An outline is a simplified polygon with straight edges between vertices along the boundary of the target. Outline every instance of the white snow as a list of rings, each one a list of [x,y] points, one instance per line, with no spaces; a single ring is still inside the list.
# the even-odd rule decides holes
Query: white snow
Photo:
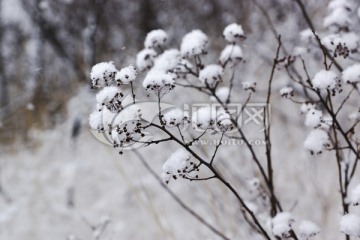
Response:
[[[359,205],[360,205],[360,184],[358,184],[351,192],[351,203],[356,206]]]
[[[152,70],[148,72],[143,82],[143,86],[147,91],[156,93],[157,94],[164,93],[168,91],[173,89],[175,87],[174,76],[173,74],[167,73],[154,69],[152,69]]]
[[[360,119],[360,112],[358,111],[354,112],[353,111],[350,115],[349,113],[349,118],[350,120],[359,121]]]
[[[164,30],[160,29],[156,29],[158,30],[153,30],[148,33],[145,40],[144,45],[145,48],[157,48],[161,47],[165,44],[166,44],[168,37],[167,33]]]
[[[117,70],[114,65],[113,62],[102,62],[93,66],[91,70],[90,77],[92,81],[92,86],[95,87],[102,87],[110,85],[114,79]]]
[[[242,84],[243,89],[247,91],[250,91],[255,92],[257,83],[255,81],[251,80],[246,80],[248,81],[243,81]]]
[[[200,30],[194,30],[185,35],[182,40],[180,49],[181,55],[185,57],[189,57],[206,53],[209,41],[207,36]]]
[[[289,97],[293,96],[294,92],[293,94],[293,88],[291,87],[284,87],[280,89],[280,95],[285,98],[291,98]]]
[[[300,32],[300,36],[301,42],[305,43],[303,44],[308,44],[312,42],[313,41],[315,37],[311,29],[307,28],[309,29],[306,29]]]
[[[360,64],[358,63],[355,64],[345,69],[342,73],[342,80],[346,83],[356,83],[360,82]]]
[[[302,104],[300,108],[300,112],[304,114],[313,109],[315,109],[315,104],[308,102],[306,102]]]
[[[205,130],[211,128],[214,122],[215,115],[214,117],[213,115],[213,109],[210,107],[202,107],[198,109],[197,110],[197,111],[192,114],[192,121],[194,128],[196,127]]]
[[[90,114],[89,119],[89,124],[91,128],[91,129],[96,130],[100,132],[104,130],[102,114],[102,111],[98,111],[96,110]]]
[[[316,74],[312,80],[313,87],[316,89],[321,90],[327,89],[331,90],[335,89],[337,84],[339,81],[339,79],[336,73],[332,71],[322,70]]]
[[[223,69],[220,65],[214,64],[210,64],[200,71],[199,75],[199,79],[201,82],[202,83],[207,86],[214,87],[217,83],[221,81],[221,78],[223,74]]]
[[[360,237],[360,217],[354,214],[347,214],[343,216],[342,217],[340,221],[340,229],[343,233],[351,236]]]
[[[234,125],[232,124],[231,117],[224,109],[220,109],[217,111],[216,122],[216,130],[221,131],[219,132],[224,132],[231,131],[234,129]]]
[[[191,154],[185,150],[183,149],[178,149],[171,155],[163,165],[162,167],[163,171],[162,177],[164,182],[168,183],[168,182],[170,178],[166,175],[175,176],[182,174],[184,170],[185,170],[190,166],[190,162]]]
[[[101,106],[106,106],[109,110],[117,112],[118,111],[122,108],[121,101],[123,97],[122,89],[116,86],[108,86],[110,87],[105,87],[100,91],[96,94],[96,100],[100,107]]]
[[[152,49],[143,49],[137,54],[136,61],[136,65],[138,70],[141,71],[148,70],[153,66],[154,62],[154,60],[157,55],[156,51]]]
[[[226,103],[227,100],[230,93],[230,89],[227,87],[219,87],[216,91],[216,95],[222,103]],[[210,99],[210,100],[215,102],[217,101],[215,97],[212,96]]]
[[[293,217],[292,216],[289,212],[280,212],[272,219],[273,229],[273,233],[275,236],[284,237],[289,237],[290,235],[290,231],[293,223],[295,222]]]
[[[324,26],[327,28],[335,26],[337,28],[343,28],[348,27],[350,26],[352,22],[348,12],[346,9],[342,8],[336,8],[326,17],[324,19]]]
[[[359,35],[353,32],[339,32],[341,33],[337,33],[328,35],[321,39],[321,41],[326,48],[333,52],[340,43],[342,46],[346,46],[350,51],[356,51],[359,47],[360,43],[360,39]]]
[[[299,228],[300,234],[300,236],[306,239],[308,239],[315,236],[320,233],[320,229],[317,225],[312,222],[307,220],[303,220],[300,224]]]
[[[227,45],[222,51],[219,58],[220,62],[222,65],[226,65],[229,63],[233,64],[231,65],[236,65],[242,61],[243,57],[243,53],[241,47],[237,45]]]
[[[121,70],[117,72],[115,76],[115,80],[117,81],[118,85],[121,84],[129,84],[130,82],[135,80],[136,78],[137,73],[135,68],[131,65],[130,66],[122,68]]]
[[[321,129],[315,129],[310,132],[305,141],[304,144],[305,149],[309,150],[311,154],[320,154],[325,148],[329,146],[329,138],[327,132]]]
[[[164,123],[169,127],[178,126],[184,123],[184,113],[181,109],[177,108],[169,111],[164,114],[163,119]]]
[[[244,33],[244,32],[241,25],[235,23],[231,24],[224,28],[223,35],[226,40],[227,41],[231,43],[236,43],[245,38]]]
[[[320,126],[322,119],[323,115],[322,111],[314,109],[311,109],[307,112],[305,120],[305,125],[309,127],[313,127],[315,128]]]
[[[163,52],[163,53],[156,58],[154,64],[153,69],[160,70],[166,72],[174,70],[175,67],[179,64],[180,60],[180,54],[179,50],[175,49],[170,49]]]

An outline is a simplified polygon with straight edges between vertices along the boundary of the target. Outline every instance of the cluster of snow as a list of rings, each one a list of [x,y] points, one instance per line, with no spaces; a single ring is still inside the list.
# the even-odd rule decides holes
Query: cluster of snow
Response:
[[[179,175],[180,177],[184,175],[186,170],[190,167],[190,159],[191,157],[190,153],[183,149],[179,149],[173,153],[162,166],[163,171],[162,174],[162,180],[166,183],[168,183],[172,176],[175,180]]]
[[[91,70],[90,77],[92,81],[92,86],[95,87],[100,87],[109,86],[113,81],[115,77],[117,70],[114,65],[113,62],[102,62],[93,66]]]
[[[174,77],[173,74],[163,72],[163,71],[152,69],[152,70],[148,72],[143,82],[143,87],[148,91],[157,94],[162,94],[167,92],[170,90],[174,89],[175,85]]]
[[[286,238],[290,237],[290,232],[292,228],[292,225],[295,221],[291,214],[288,212],[280,212],[282,213],[278,213],[272,220],[272,228],[274,236],[284,238]]]
[[[324,37],[323,37],[321,41],[326,48],[333,52],[334,52],[339,45],[345,47],[351,52],[356,52],[360,45],[360,36],[353,32],[339,32],[341,33],[336,33],[328,35]]]
[[[141,71],[149,70],[154,64],[154,60],[157,55],[156,51],[152,49],[143,49],[137,54],[136,61],[136,65],[138,70]]]
[[[210,107],[203,107],[198,109],[197,110],[197,111],[192,114],[192,120],[193,126],[195,126],[198,128],[205,130],[210,129],[212,128],[215,121],[215,117],[213,113],[214,112],[212,108]]]
[[[360,81],[360,64],[358,63],[357,63],[345,69],[342,73],[342,78],[345,83],[359,83]]]
[[[315,41],[315,37],[311,29],[307,28],[309,29],[306,29],[300,32],[300,38],[301,42],[307,45],[313,43]]]
[[[307,113],[308,112],[313,109],[315,109],[315,104],[314,104],[310,102],[306,102],[302,104],[300,108],[300,112],[303,114]]]
[[[167,112],[163,115],[162,119],[165,125],[169,127],[178,126],[184,123],[188,122],[189,118],[188,114],[184,114],[184,113],[181,109],[175,108],[177,109],[173,109]]]
[[[136,77],[137,73],[135,68],[131,65],[130,66],[122,68],[121,70],[116,73],[115,78],[116,81],[118,85],[123,84],[128,84],[136,79]]]
[[[199,80],[205,85],[210,87],[214,87],[220,82],[224,71],[222,67],[220,65],[214,64],[210,64],[200,71],[199,76]]]
[[[142,131],[141,117],[142,115],[141,109],[135,105],[131,105],[126,108],[119,114],[113,117],[111,128],[111,137],[113,141],[113,146],[122,148],[133,141],[136,141],[146,136]]]
[[[243,57],[243,53],[241,47],[237,45],[227,45],[222,51],[219,59],[221,64],[224,66],[230,63],[235,66],[236,65],[242,61]]]
[[[257,83],[256,82],[252,80],[247,80],[249,81],[244,81],[242,82],[242,86],[244,90],[254,92],[256,91],[256,87]]]
[[[360,119],[360,108],[358,111],[354,112],[353,111],[350,115],[349,113],[349,118],[350,120],[359,121]]]
[[[238,24],[235,23],[231,24],[224,28],[223,35],[226,40],[227,41],[231,43],[236,43],[245,38],[244,32],[242,26]]]
[[[180,59],[180,60],[176,66],[172,71],[176,76],[177,79],[187,79],[188,75],[190,72],[194,72],[194,67],[192,63],[186,59]]]
[[[144,44],[145,48],[161,48],[167,41],[168,37],[167,33],[164,30],[160,29],[156,29],[158,30],[153,30],[148,33],[145,39],[145,40]]]
[[[304,143],[304,145],[305,149],[309,150],[311,154],[318,154],[322,153],[323,150],[330,146],[330,142],[329,140],[328,133],[325,131],[321,129],[313,129],[309,134],[306,139]]]
[[[230,89],[227,87],[219,87],[216,92],[216,95],[218,98],[222,103],[226,103],[226,102],[228,98],[230,93]],[[212,96],[210,99],[212,101],[217,102],[216,98]]]
[[[305,120],[305,124],[307,127],[311,127],[316,128],[320,126],[322,121],[323,115],[322,111],[318,110],[317,111],[314,107],[307,112]]]
[[[303,220],[300,224],[299,228],[300,236],[303,238],[307,240],[315,236],[320,233],[320,229],[316,224],[312,222],[307,220]]]
[[[340,229],[344,234],[356,237],[360,237],[360,217],[354,214],[347,214],[343,216],[342,217],[340,221]]]
[[[312,84],[315,89],[320,90],[326,90],[324,89],[334,90],[337,86],[340,80],[336,73],[332,71],[325,70],[321,70],[316,74],[312,80]]]
[[[294,96],[293,88],[291,87],[284,87],[280,89],[280,93],[281,97],[288,98],[289,98],[293,96]]]
[[[217,111],[216,122],[216,130],[220,131],[221,132],[225,132],[232,131],[234,128],[234,126],[232,122],[230,114],[225,111],[224,109],[221,109]]]
[[[94,112],[90,114],[89,118],[89,122],[91,129],[96,130],[100,132],[104,131],[103,119],[103,115],[102,111],[94,111]]]
[[[168,49],[170,50],[166,50],[160,55],[156,58],[154,64],[153,69],[165,71],[164,72],[172,71],[177,67],[179,63],[181,58],[179,50],[175,49]]]
[[[349,28],[352,22],[347,10],[346,9],[342,7],[338,7],[338,8],[333,9],[329,15],[324,19],[324,26],[327,28],[334,27],[342,29]]]
[[[352,190],[351,195],[351,203],[355,206],[356,206],[360,205],[360,184],[359,184]]]
[[[181,43],[180,50],[181,54],[185,57],[189,57],[198,55],[205,54],[208,46],[209,41],[207,36],[200,30],[194,30],[186,34],[183,38]]]
[[[108,109],[113,112],[117,112],[122,109],[122,99],[124,95],[121,88],[116,86],[108,86],[110,87],[105,87],[100,91],[96,94],[96,101],[100,107],[97,109],[101,110],[102,108],[101,106],[105,106]]]

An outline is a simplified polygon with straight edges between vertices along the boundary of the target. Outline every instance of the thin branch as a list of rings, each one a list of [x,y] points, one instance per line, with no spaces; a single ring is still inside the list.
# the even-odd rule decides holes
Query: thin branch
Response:
[[[190,214],[201,223],[217,235],[223,239],[227,240],[231,239],[227,237],[221,232],[213,226],[198,214],[194,211],[187,205],[171,190],[163,183],[161,179],[157,174],[149,165],[144,158],[137,150],[133,150],[133,151],[143,165],[149,172],[159,183],[164,190],[167,191],[170,196],[186,211]]]

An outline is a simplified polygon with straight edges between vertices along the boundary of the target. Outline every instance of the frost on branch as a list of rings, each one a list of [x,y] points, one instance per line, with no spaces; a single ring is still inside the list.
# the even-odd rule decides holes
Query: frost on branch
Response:
[[[164,114],[162,119],[164,123],[167,127],[171,127],[178,126],[189,121],[189,116],[186,114],[180,109],[176,108],[169,111]]]
[[[166,44],[168,37],[167,33],[163,30],[159,29],[157,30],[153,30],[147,34],[144,44],[145,48],[160,48],[165,44]]]
[[[137,54],[136,61],[136,65],[138,70],[141,71],[149,70],[154,64],[154,60],[157,55],[156,51],[152,49],[143,49]]]
[[[357,63],[345,69],[342,73],[342,78],[344,82],[349,84],[352,83],[359,83],[360,81],[360,64],[358,63]]]
[[[199,76],[199,80],[206,86],[213,88],[221,81],[222,81],[222,76],[224,71],[222,67],[218,65],[214,64],[210,64],[200,71]]]
[[[117,112],[123,108],[122,105],[122,99],[124,96],[121,89],[118,87],[114,86],[110,86],[108,87],[104,87],[96,96],[96,100],[99,105],[102,106],[106,107],[108,109],[113,112]]]
[[[200,30],[194,30],[189,33],[186,34],[183,38],[181,44],[180,49],[182,56],[186,57],[190,57],[207,53],[207,49],[209,41],[207,36]]]
[[[143,82],[143,87],[149,92],[154,93],[159,96],[161,96],[165,94],[171,90],[175,88],[174,74],[166,73],[162,71],[154,69],[152,69],[152,70],[148,72]]]
[[[168,183],[172,176],[175,180],[177,177],[181,177],[185,175],[187,170],[190,166],[191,165],[190,160],[191,156],[190,153],[183,149],[179,149],[171,155],[163,165],[162,168],[163,169],[162,176],[162,180],[166,183]]]
[[[340,229],[344,234],[356,237],[360,237],[360,217],[354,214],[347,214],[343,216],[342,217],[340,223]]]
[[[245,38],[244,32],[241,25],[234,23],[229,25],[224,29],[223,34],[223,35],[226,40],[227,41],[231,43],[237,43],[241,40]]]
[[[315,236],[320,233],[320,229],[317,225],[312,222],[307,220],[303,220],[300,224],[299,228],[300,234],[300,236],[307,240]]]
[[[323,150],[330,146],[329,139],[327,132],[321,129],[315,129],[310,132],[305,141],[304,144],[305,149],[309,150],[311,154],[321,154]]]
[[[136,79],[136,77],[137,73],[135,68],[131,65],[130,66],[122,68],[121,70],[116,73],[115,78],[116,81],[118,85],[124,84],[128,84]]]
[[[293,96],[294,96],[293,88],[291,87],[284,87],[280,89],[280,93],[281,97],[288,98],[289,98]]]
[[[290,232],[292,229],[292,225],[295,221],[291,214],[288,212],[279,212],[272,220],[272,228],[274,236],[288,238],[286,237],[290,237]]]
[[[360,184],[359,184],[352,190],[351,195],[351,203],[355,206],[356,206],[360,205]]]
[[[243,53],[241,47],[237,45],[227,45],[222,51],[219,58],[221,65],[225,66],[226,65],[229,63],[234,66],[241,62],[243,58]]]
[[[92,79],[92,87],[102,87],[109,86],[114,80],[117,70],[114,65],[113,62],[102,62],[93,66],[90,75],[91,81]]]

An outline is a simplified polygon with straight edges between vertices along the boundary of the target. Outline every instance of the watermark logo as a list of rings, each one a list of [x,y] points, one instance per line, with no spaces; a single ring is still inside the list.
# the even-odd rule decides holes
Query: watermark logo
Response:
[[[140,122],[147,124],[159,121],[159,102],[140,102],[138,101],[134,104],[130,95],[124,99],[122,103],[124,107],[119,113],[111,113],[103,111],[103,119],[104,131],[100,132],[96,130],[91,130],[91,133],[100,141],[108,145],[121,147],[122,150],[129,150],[141,147],[148,142],[155,138],[153,135],[144,129],[136,140],[130,139],[130,141],[126,140],[131,131],[135,129]],[[207,108],[209,116],[204,116],[213,120],[209,123],[214,131],[220,131],[218,121],[227,122],[231,124],[236,119],[237,127],[241,127],[249,126],[257,132],[262,132],[270,125],[270,105],[259,103],[247,103],[246,105],[235,103],[228,104],[225,111],[220,104],[212,103],[194,103],[192,104],[184,104],[183,107],[184,114],[188,115],[191,121],[180,126],[180,132],[191,131],[204,132],[204,126],[199,126],[191,122],[197,122],[197,118],[203,118],[203,115],[198,115],[199,108]],[[176,106],[164,103],[160,103],[162,113]],[[234,134],[239,130],[235,127],[225,131],[230,135]],[[199,144],[208,145],[212,142],[204,142],[198,141]],[[233,141],[227,141],[224,145],[234,145]],[[243,144],[234,144],[238,146]]]

